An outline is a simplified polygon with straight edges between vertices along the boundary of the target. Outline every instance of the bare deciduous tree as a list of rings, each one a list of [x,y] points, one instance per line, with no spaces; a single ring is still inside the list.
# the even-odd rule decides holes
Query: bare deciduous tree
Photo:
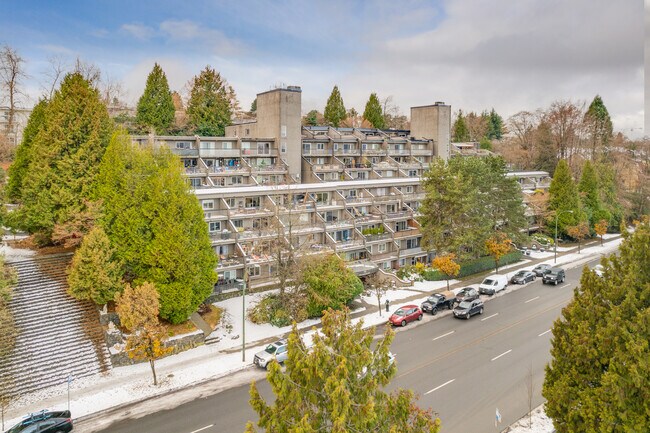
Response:
[[[365,288],[371,292],[376,297],[378,304],[379,315],[381,318],[382,312],[382,308],[381,299],[390,287],[391,281],[379,271],[374,274],[365,278],[364,284]]]
[[[54,93],[64,76],[69,69],[69,66],[63,57],[59,56],[52,56],[48,58],[49,68],[43,73],[44,81],[41,85],[43,93],[48,100],[51,100]]]
[[[21,100],[25,95],[21,87],[23,79],[28,78],[24,68],[25,62],[16,50],[5,44],[0,50],[0,88],[3,93],[2,99],[7,101],[9,105],[9,115],[6,130],[8,134],[14,136],[14,121],[16,108]]]

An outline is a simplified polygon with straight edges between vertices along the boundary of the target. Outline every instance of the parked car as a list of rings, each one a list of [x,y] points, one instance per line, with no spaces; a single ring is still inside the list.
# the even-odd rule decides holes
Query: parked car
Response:
[[[471,287],[466,287],[462,289],[456,294],[456,303],[459,303],[465,301],[471,301],[479,298],[479,294],[476,289],[475,289]]]
[[[510,281],[511,283],[516,284],[525,284],[529,282],[531,282],[535,280],[536,276],[533,272],[525,270],[521,270],[516,273],[513,276]]]
[[[451,292],[443,292],[441,293],[436,293],[431,295],[425,302],[421,304],[421,308],[423,312],[427,312],[435,315],[437,311],[446,308],[452,310],[456,300],[455,295]]]
[[[500,291],[504,290],[508,284],[508,280],[506,275],[495,274],[485,278],[479,286],[479,293],[484,294],[493,295]]]
[[[565,271],[560,268],[551,268],[549,272],[544,275],[542,280],[543,284],[552,284],[556,285],[565,281]]]
[[[469,319],[472,315],[479,314],[483,314],[483,303],[480,299],[476,299],[471,301],[465,301],[461,302],[458,306],[454,308],[453,313],[456,318],[462,318]]]
[[[604,273],[604,266],[600,264],[597,265],[593,267],[592,270],[598,277],[603,277]]]
[[[34,432],[43,433],[66,433],[72,431],[73,427],[70,411],[50,411],[44,410],[39,412],[30,414],[17,424],[8,430],[7,433],[30,433]]]
[[[415,320],[421,320],[423,315],[421,310],[418,306],[414,305],[406,305],[401,307],[392,314],[389,320],[390,323],[395,326],[404,326],[408,323]]]
[[[274,362],[283,363],[288,357],[288,342],[286,339],[282,339],[268,345],[266,349],[255,354],[253,363],[262,368],[268,369],[273,361]]]
[[[547,264],[540,264],[533,268],[532,272],[538,277],[543,277],[543,275],[549,272],[552,267],[551,265]]]

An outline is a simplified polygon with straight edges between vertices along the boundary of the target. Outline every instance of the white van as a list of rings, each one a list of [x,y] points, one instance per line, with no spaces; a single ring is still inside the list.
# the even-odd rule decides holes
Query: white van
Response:
[[[496,293],[505,289],[508,283],[508,280],[506,275],[495,274],[485,278],[479,286],[479,293],[482,294],[494,295]]]

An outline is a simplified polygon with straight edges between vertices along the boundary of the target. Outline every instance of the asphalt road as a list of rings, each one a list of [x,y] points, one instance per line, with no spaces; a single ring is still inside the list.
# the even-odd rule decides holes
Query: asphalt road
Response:
[[[420,395],[419,406],[432,408],[442,420],[442,432],[467,433],[497,432],[543,402],[541,391],[545,365],[550,359],[550,328],[572,296],[582,271],[581,266],[574,269],[567,269],[567,282],[557,286],[545,286],[539,279],[510,293],[503,294],[485,303],[484,315],[477,315],[468,320],[454,319],[449,312],[439,313],[437,319],[414,323],[398,331],[391,348],[396,355],[398,371],[389,388],[409,388]],[[197,399],[168,410],[164,410],[136,419],[125,419],[113,424],[101,432],[122,433],[191,433],[242,432],[247,421],[258,419],[248,403],[249,384],[228,389],[216,394]],[[268,402],[273,398],[270,388],[260,370],[257,387]],[[498,407],[503,419],[502,424],[495,428],[495,412]],[[586,265],[591,267],[599,261],[595,259]]]

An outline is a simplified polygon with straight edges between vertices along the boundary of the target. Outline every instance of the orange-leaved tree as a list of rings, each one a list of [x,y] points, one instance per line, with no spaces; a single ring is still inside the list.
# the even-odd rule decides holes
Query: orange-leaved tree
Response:
[[[165,335],[164,329],[160,324],[158,319],[159,309],[159,294],[153,283],[146,282],[139,286],[133,287],[127,283],[122,293],[117,293],[115,298],[117,311],[122,325],[132,333],[127,338],[125,350],[130,358],[140,361],[148,361],[152,370],[154,385],[158,385],[155,368],[155,360],[170,353],[173,349],[164,346],[163,339]]]
[[[501,258],[511,250],[512,246],[512,242],[507,236],[507,235],[501,232],[494,233],[494,235],[487,239],[485,243],[488,253],[494,258],[495,262],[496,273],[500,272],[498,266]]]
[[[601,247],[603,244],[603,238],[604,234],[606,234],[608,227],[608,221],[604,219],[603,219],[599,221],[594,225],[594,231],[600,238]]]
[[[453,253],[449,253],[436,256],[432,261],[432,266],[436,269],[445,274],[447,282],[447,288],[449,291],[449,279],[458,275],[460,271],[460,265],[455,261],[457,256]]]
[[[582,252],[581,251],[581,241],[586,238],[589,234],[589,227],[586,222],[582,221],[575,225],[567,227],[566,230],[567,234],[578,242],[578,253]]]

